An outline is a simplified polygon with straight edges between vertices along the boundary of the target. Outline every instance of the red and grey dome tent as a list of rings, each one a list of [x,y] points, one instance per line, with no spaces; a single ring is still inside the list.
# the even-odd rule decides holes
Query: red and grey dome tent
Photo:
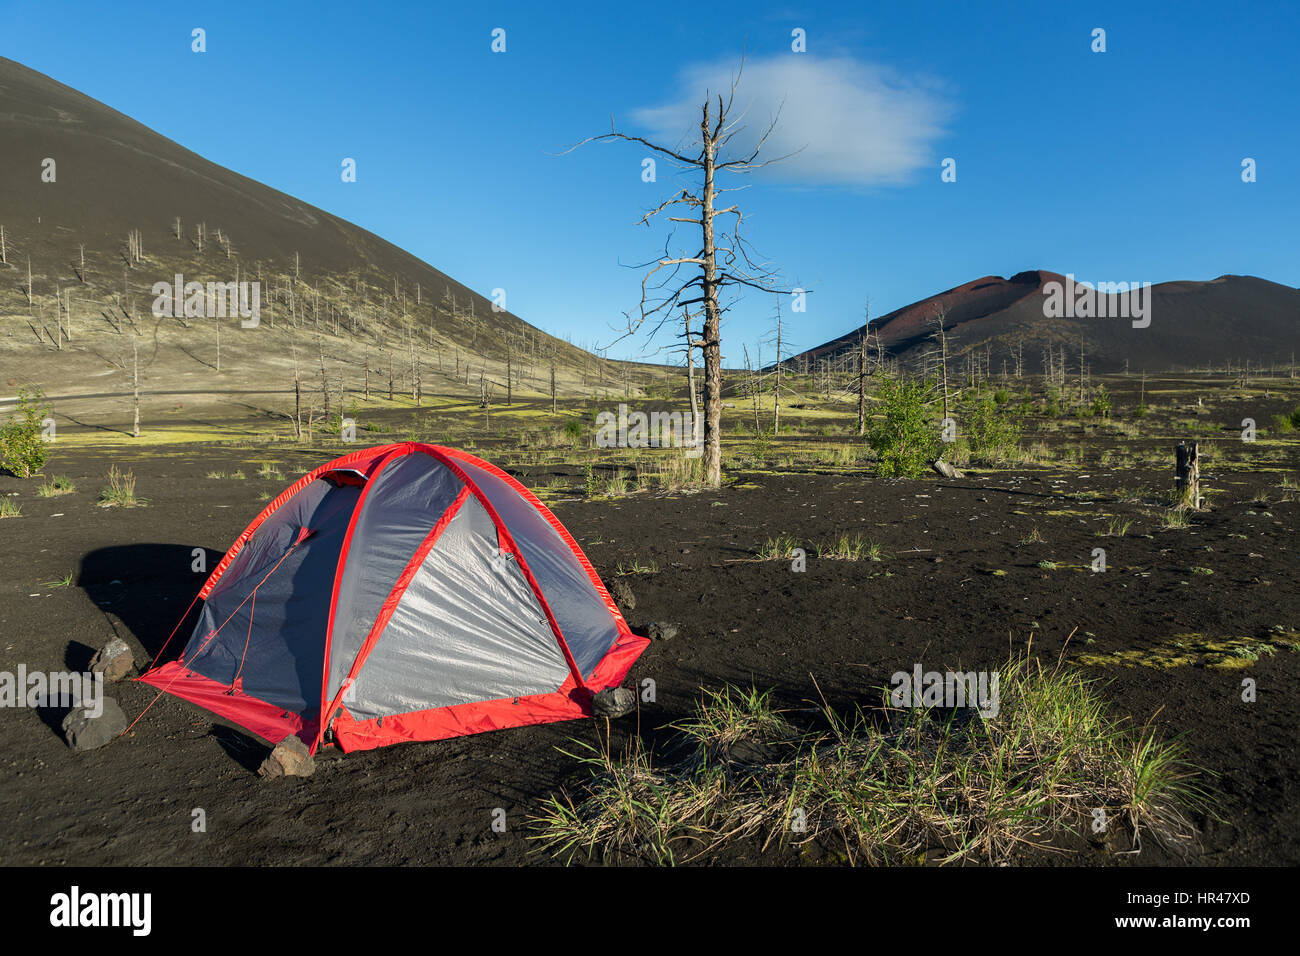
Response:
[[[405,741],[432,740],[589,715],[593,694],[620,683],[649,640],[633,635],[584,553],[554,515],[520,483],[487,462],[452,448],[411,442],[356,451],[310,472],[272,501],[238,538],[198,592],[204,603],[195,630],[179,660],[154,667],[138,679],[229,719],[273,743],[296,733],[313,751],[327,739],[349,752]]]

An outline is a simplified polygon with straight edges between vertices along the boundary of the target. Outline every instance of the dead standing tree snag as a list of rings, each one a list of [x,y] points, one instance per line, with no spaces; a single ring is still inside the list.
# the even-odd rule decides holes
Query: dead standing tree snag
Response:
[[[638,267],[650,269],[642,278],[642,292],[637,316],[629,316],[625,335],[637,334],[650,321],[650,338],[681,310],[702,305],[704,320],[699,341],[704,367],[704,410],[703,459],[704,481],[715,488],[721,484],[721,363],[720,322],[731,304],[723,302],[723,290],[749,288],[766,293],[781,293],[775,273],[767,263],[755,261],[751,246],[740,234],[743,216],[738,204],[718,208],[719,195],[742,187],[725,188],[716,184],[719,173],[745,174],[789,157],[760,161],[758,157],[779,119],[779,111],[751,149],[736,158],[725,159],[728,144],[745,128],[741,123],[745,114],[731,118],[743,66],[743,58],[726,97],[706,92],[699,128],[698,151],[693,154],[657,145],[644,138],[617,131],[611,118],[611,132],[582,140],[564,153],[593,141],[618,140],[639,144],[665,157],[677,168],[699,177],[699,186],[683,188],[644,215],[640,222],[648,227],[651,219],[666,211],[668,222],[700,227],[701,245],[693,255],[676,255],[671,252],[672,232],[666,240],[663,255]],[[732,216],[730,228],[718,230],[717,219]]]
[[[1177,506],[1192,510],[1201,510],[1204,498],[1200,493],[1199,478],[1199,443],[1195,441],[1182,442],[1175,448],[1176,460],[1175,490]]]

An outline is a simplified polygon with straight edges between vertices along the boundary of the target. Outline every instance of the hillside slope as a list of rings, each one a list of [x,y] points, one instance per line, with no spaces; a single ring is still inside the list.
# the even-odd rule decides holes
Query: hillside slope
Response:
[[[6,263],[0,265],[0,398],[20,384],[39,384],[49,393],[122,388],[121,366],[132,347],[122,334],[135,332],[151,360],[146,390],[210,388],[213,394],[272,383],[283,392],[292,380],[291,359],[325,365],[350,381],[392,366],[399,390],[420,376],[424,389],[478,393],[481,378],[503,392],[508,364],[516,387],[548,388],[551,363],[556,364],[560,390],[629,375],[579,348],[547,335],[423,261],[356,225],[206,160],[121,113],[15,61],[0,58],[0,215]],[[218,352],[219,328],[203,319],[156,320],[152,286],[177,274],[198,282],[259,281],[262,327],[250,332],[228,319]],[[42,181],[47,159],[54,159],[54,182]]]
[[[1145,369],[1153,371],[1212,366],[1286,364],[1300,345],[1300,290],[1255,277],[1226,275],[1210,281],[1179,281],[1150,286],[1149,325],[1135,328],[1131,318],[1114,317],[1132,306],[1127,296],[1106,296],[1108,318],[1048,314],[1052,282],[1068,289],[1064,275],[1035,269],[1006,278],[991,276],[980,278],[891,312],[870,322],[871,348],[876,349],[876,335],[885,354],[907,365],[918,366],[935,346],[936,314],[943,308],[948,349],[956,358],[976,352],[995,374],[1005,360],[1012,369],[1020,355],[1026,373],[1041,372],[1045,349],[1066,350],[1068,363],[1075,364],[1082,340],[1086,362],[1095,373]],[[792,358],[796,364],[842,357],[856,349],[860,328]]]

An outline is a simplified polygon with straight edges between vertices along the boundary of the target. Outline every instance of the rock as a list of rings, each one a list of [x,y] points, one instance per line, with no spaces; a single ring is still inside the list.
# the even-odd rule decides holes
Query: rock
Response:
[[[592,702],[593,715],[597,717],[616,718],[632,712],[636,707],[636,697],[631,690],[623,687],[605,688],[595,695]]]
[[[103,673],[105,680],[116,682],[126,677],[135,667],[134,656],[130,648],[120,637],[115,636],[91,658],[90,671]]]
[[[314,773],[315,763],[306,746],[301,739],[294,735],[290,735],[276,745],[258,770],[259,776],[270,779],[286,776],[309,777]]]
[[[760,766],[774,762],[780,757],[776,748],[760,740],[745,735],[731,741],[713,747],[711,755],[714,759],[729,765],[734,769]]]
[[[953,465],[941,459],[931,462],[932,469],[943,477],[951,479],[963,478],[964,474]]]
[[[621,612],[625,615],[636,607],[636,601],[629,584],[621,578],[615,578],[609,589],[609,593]]]
[[[651,622],[648,627],[648,636],[653,641],[664,641],[669,640],[676,636],[679,630],[679,626],[671,623],[657,622]]]
[[[127,729],[128,722],[118,703],[113,698],[103,697],[93,706],[77,705],[72,708],[62,721],[62,729],[69,745],[73,750],[82,751],[96,749],[109,743]],[[98,710],[98,716],[93,715]]]

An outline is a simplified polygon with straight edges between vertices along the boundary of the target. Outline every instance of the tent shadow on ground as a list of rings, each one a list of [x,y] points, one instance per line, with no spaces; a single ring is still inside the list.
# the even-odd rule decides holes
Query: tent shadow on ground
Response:
[[[266,742],[226,724],[213,723],[208,735],[215,739],[229,757],[248,771],[256,773],[272,749]]]
[[[174,627],[176,632],[167,649],[166,659],[177,657],[188,641],[197,620],[199,605],[197,601],[183,622],[179,620],[225,552],[204,549],[204,571],[194,571],[194,545],[142,543],[96,549],[83,557],[77,583],[107,617],[119,637],[142,648],[148,659],[138,661],[142,668],[157,655]],[[67,651],[68,666],[85,668],[95,650],[74,642]]]

